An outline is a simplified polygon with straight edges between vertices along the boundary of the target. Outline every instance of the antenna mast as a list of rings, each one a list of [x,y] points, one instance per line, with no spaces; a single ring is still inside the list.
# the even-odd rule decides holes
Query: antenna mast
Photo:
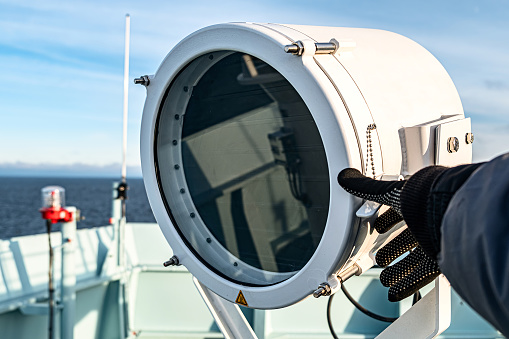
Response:
[[[125,38],[125,42],[124,65],[124,81],[123,104],[123,136],[122,169],[122,183],[126,183],[126,163],[127,141],[127,129],[128,107],[128,96],[129,64],[130,30],[130,15],[126,13]]]
[[[130,39],[130,15],[126,13],[125,36],[124,69],[123,115],[123,130],[122,175],[121,182],[117,188],[117,199],[121,199],[121,217],[118,221],[118,265],[124,272],[120,281],[119,291],[120,321],[120,332],[122,338],[126,338],[130,328],[128,312],[127,306],[128,292],[127,280],[125,272],[125,265],[126,261],[125,254],[125,238],[126,216],[126,207],[127,191],[128,187],[126,181],[127,130],[128,108],[129,53]]]

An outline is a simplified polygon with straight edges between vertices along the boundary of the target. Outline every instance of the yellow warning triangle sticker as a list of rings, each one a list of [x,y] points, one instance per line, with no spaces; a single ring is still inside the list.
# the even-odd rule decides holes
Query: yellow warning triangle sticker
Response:
[[[241,290],[239,290],[239,293],[235,301],[238,304],[248,307],[248,304]]]

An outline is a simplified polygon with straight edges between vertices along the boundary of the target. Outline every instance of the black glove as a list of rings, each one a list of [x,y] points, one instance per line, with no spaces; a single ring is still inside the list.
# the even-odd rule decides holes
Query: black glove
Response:
[[[358,170],[349,168],[339,173],[338,182],[346,191],[356,196],[392,207],[376,219],[373,227],[380,233],[385,233],[403,219],[407,224],[408,228],[377,252],[375,259],[378,265],[386,267],[379,276],[383,285],[389,287],[389,301],[398,301],[410,296],[435,279],[440,273],[437,260],[441,244],[441,224],[443,216],[452,197],[461,186],[482,163],[477,163],[448,168],[440,166],[432,166],[424,168],[405,181],[379,181],[365,177]],[[394,260],[408,251],[412,251],[409,255],[395,265],[387,267]]]
[[[420,289],[434,280],[440,273],[437,262],[425,253],[409,229],[406,229],[377,252],[375,259],[378,266],[385,267],[380,276],[380,280],[383,285],[389,288],[388,297],[389,301],[399,301],[414,294]],[[342,171],[338,176],[338,182],[346,191],[356,196],[392,207],[377,218],[374,223],[374,227],[380,234],[388,231],[395,225],[404,219],[402,209],[402,196],[406,181],[379,181],[363,176],[358,170],[349,168]],[[409,255],[393,266],[387,267],[397,258],[408,251],[412,251]]]

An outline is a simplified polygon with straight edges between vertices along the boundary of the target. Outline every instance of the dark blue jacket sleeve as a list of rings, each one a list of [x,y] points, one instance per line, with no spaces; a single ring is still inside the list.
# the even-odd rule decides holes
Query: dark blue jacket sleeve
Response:
[[[476,170],[453,196],[443,217],[441,229],[441,250],[438,258],[440,268],[458,294],[476,311],[505,335],[509,338],[509,153],[480,166]]]

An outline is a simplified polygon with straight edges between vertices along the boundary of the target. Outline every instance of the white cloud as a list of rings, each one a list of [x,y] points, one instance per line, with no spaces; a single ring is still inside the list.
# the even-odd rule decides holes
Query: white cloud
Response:
[[[444,65],[456,84],[466,111],[474,113],[487,126],[477,133],[479,149],[487,154],[504,142],[504,130],[489,135],[490,126],[505,120],[509,107],[507,88],[490,88],[486,84],[509,83],[509,45],[503,43],[509,33],[505,18],[508,10],[507,1],[501,5],[454,1],[450,3],[434,1],[411,4],[400,1],[333,2],[322,0],[312,3],[296,0],[290,7],[287,2],[263,0],[246,4],[231,0],[214,3],[198,0],[191,3],[166,1],[72,1],[50,0],[37,2],[26,0],[0,0],[0,63],[4,80],[0,84],[0,143],[10,145],[0,153],[0,161],[42,163],[48,147],[59,148],[68,163],[80,162],[105,165],[120,157],[122,92],[124,13],[131,13],[131,77],[154,73],[166,54],[185,36],[202,27],[217,23],[233,21],[273,22],[323,25],[368,27],[392,30],[412,38],[432,51]],[[139,167],[139,128],[145,95],[144,89],[130,84],[128,163]],[[491,142],[496,144],[491,147],[486,146]]]

